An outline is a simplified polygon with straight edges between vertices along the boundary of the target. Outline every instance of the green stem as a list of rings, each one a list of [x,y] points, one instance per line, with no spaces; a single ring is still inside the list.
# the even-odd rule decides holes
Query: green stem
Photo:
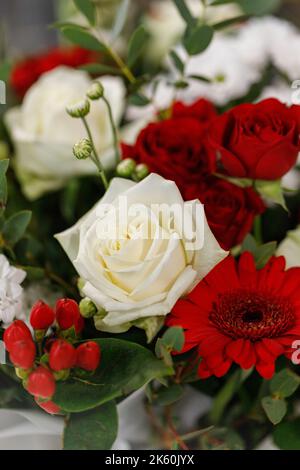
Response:
[[[107,45],[107,50],[111,57],[118,66],[123,74],[128,80],[131,84],[135,84],[136,83],[136,79],[129,68],[128,67],[116,51],[114,51],[111,47]]]
[[[254,226],[253,228],[254,232],[254,236],[258,244],[262,244],[263,243],[262,230],[262,221],[261,216],[257,216],[254,221]]]
[[[102,165],[99,158],[96,150],[91,132],[89,126],[85,117],[81,117],[82,120],[87,133],[89,139],[91,143],[93,151],[93,158],[91,155],[91,158],[95,165],[96,165],[100,175],[101,179],[106,190],[108,189],[108,182]]]
[[[105,96],[102,97],[102,98],[106,105],[108,110],[109,118],[113,134],[113,140],[114,144],[115,154],[116,165],[118,164],[121,158],[120,153],[119,145],[118,140],[117,128],[116,128],[114,120],[111,106],[109,102]]]

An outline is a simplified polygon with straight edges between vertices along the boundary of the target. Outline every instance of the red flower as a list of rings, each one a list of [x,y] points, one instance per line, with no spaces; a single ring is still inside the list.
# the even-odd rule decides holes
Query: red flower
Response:
[[[262,270],[256,270],[252,253],[243,253],[238,263],[230,256],[222,262],[184,299],[178,301],[167,321],[168,326],[180,325],[185,329],[185,341],[184,352],[196,347],[201,358],[198,374],[202,379],[214,375],[218,377],[225,375],[234,362],[244,369],[255,367],[261,376],[267,379],[271,378],[275,370],[275,361],[281,354],[291,358],[293,340],[300,339],[300,268],[292,268],[285,271],[285,261],[283,257],[272,258]]]
[[[80,313],[79,306],[75,301],[71,299],[65,298],[66,299],[61,299],[57,301],[56,306],[56,319],[59,326],[62,330],[66,330],[74,326],[75,331],[77,334],[81,332],[84,326],[84,320]]]
[[[43,302],[44,301],[38,300],[32,308],[30,316],[30,322],[32,327],[36,330],[46,330],[53,324],[55,317],[54,311],[52,310],[50,306]]]
[[[30,331],[26,324],[22,321],[20,320],[16,320],[5,330],[3,338],[6,350],[10,352],[13,345],[16,341],[25,340],[32,340],[32,336]]]
[[[88,371],[94,371],[98,366],[100,362],[101,351],[99,346],[96,342],[92,341],[87,342],[82,344],[78,347],[76,351],[77,353],[77,357],[76,364],[78,367]]]
[[[10,351],[10,360],[16,367],[24,369],[31,369],[34,364],[36,353],[36,348],[34,343],[32,339],[25,338],[27,339],[22,339],[14,342],[11,346]]]
[[[205,100],[200,100],[190,106],[179,103],[175,104],[172,110],[172,114],[170,118],[162,121],[151,123],[144,129],[140,133],[134,146],[123,144],[123,158],[133,158],[139,163],[143,163],[147,165],[151,171],[159,174],[168,179],[174,180],[180,190],[184,191],[187,186],[194,182],[195,183],[204,175],[212,173],[215,169],[215,163],[216,159],[212,152],[208,155],[206,147],[206,132],[208,124],[216,115],[213,105]]]
[[[38,406],[48,413],[54,415],[60,414],[61,410],[60,407],[53,402],[49,400],[48,401],[40,400],[39,398],[35,398],[35,402],[36,402]]]
[[[57,371],[66,370],[71,368],[75,365],[76,359],[76,350],[71,344],[64,340],[56,340],[52,345],[50,350],[49,359],[49,364],[52,370]]]
[[[249,188],[241,188],[222,179],[211,176],[200,183],[187,187],[184,196],[186,200],[191,200],[197,198],[204,204],[205,212],[209,226],[223,249],[227,250],[241,243],[245,237],[251,230],[255,216],[264,213],[265,207],[261,199],[253,189]]]
[[[46,399],[50,399],[54,395],[56,387],[55,380],[53,374],[47,369],[43,366],[39,366],[38,368],[29,375],[26,386],[27,391],[33,396]]]
[[[82,65],[92,62],[95,58],[95,53],[76,46],[77,47],[63,48],[54,48],[45,53],[32,57],[26,59],[16,64],[12,71],[10,79],[11,86],[19,97],[22,98],[30,87],[35,83],[42,74],[51,70],[61,65],[65,65],[71,67],[76,68]]]
[[[257,104],[242,104],[215,119],[209,131],[209,140],[213,153],[219,158],[220,170],[229,175],[235,177],[268,180],[275,180],[280,178],[290,170],[296,162],[300,147],[299,135],[300,129],[300,106],[290,108],[275,99],[266,99]]]

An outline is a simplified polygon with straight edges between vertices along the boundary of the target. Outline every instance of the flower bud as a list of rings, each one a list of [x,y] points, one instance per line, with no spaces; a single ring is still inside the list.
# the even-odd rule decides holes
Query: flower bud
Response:
[[[43,366],[39,366],[37,369],[30,374],[26,383],[26,388],[28,392],[32,395],[36,397],[42,398],[49,399],[54,395],[56,387],[55,380],[53,374],[47,369]]]
[[[72,299],[65,298],[57,301],[56,306],[56,319],[59,326],[61,330],[67,330],[73,327],[75,330],[76,334],[79,334],[82,330],[84,326],[84,322],[83,318],[80,313],[78,304]]]
[[[88,98],[89,98],[92,100],[97,100],[103,97],[104,93],[104,88],[102,84],[98,81],[94,81],[86,93]]]
[[[87,371],[94,371],[98,366],[100,362],[101,352],[99,345],[93,341],[89,341],[82,344],[76,349],[77,355],[76,366]]]
[[[4,333],[3,340],[5,344],[6,350],[10,352],[11,349],[14,342],[21,340],[32,340],[32,336],[30,331],[26,324],[23,321],[19,320],[15,320],[5,331]]]
[[[47,330],[53,323],[55,319],[55,315],[54,312],[49,305],[40,300],[35,303],[31,310],[30,319],[30,324],[34,330]]]
[[[68,379],[70,375],[70,369],[64,369],[66,370],[54,371],[53,374],[56,381],[64,381]]]
[[[82,99],[84,100],[79,101],[76,103],[67,107],[66,110],[68,114],[72,117],[77,118],[82,118],[89,114],[90,108],[90,102],[86,99]]]
[[[136,181],[140,181],[142,180],[150,174],[149,169],[147,165],[142,163],[136,166],[134,173],[134,178]]]
[[[50,400],[45,401],[38,398],[35,398],[35,401],[38,406],[48,413],[54,415],[60,414],[61,412],[61,411],[60,407]]]
[[[119,163],[116,169],[116,172],[118,176],[125,178],[130,178],[132,175],[136,167],[136,163],[133,159],[129,158],[126,158]]]
[[[81,315],[85,318],[90,318],[94,316],[97,312],[97,308],[96,306],[90,299],[86,297],[80,301],[79,307]]]
[[[24,339],[17,341],[15,341],[12,345],[10,349],[10,359],[13,364],[17,367],[23,369],[31,369],[34,364],[36,353],[36,348],[34,343],[32,339]]]
[[[73,147],[73,153],[76,158],[80,160],[89,158],[91,155],[93,150],[91,141],[88,139],[83,139],[76,143]]]
[[[26,380],[28,377],[31,371],[30,369],[15,368],[15,370],[16,376],[22,380]]]
[[[49,362],[50,368],[54,371],[68,370],[74,366],[76,362],[76,351],[74,347],[69,343],[65,340],[59,339],[54,342],[51,348],[49,356]]]

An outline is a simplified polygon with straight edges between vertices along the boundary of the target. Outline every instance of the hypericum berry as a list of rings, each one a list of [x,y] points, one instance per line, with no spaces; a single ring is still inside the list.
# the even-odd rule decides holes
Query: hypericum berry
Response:
[[[59,339],[54,342],[51,347],[49,357],[49,362],[50,368],[54,371],[59,371],[69,369],[75,365],[76,361],[76,351],[74,347],[69,343],[63,339]]]
[[[61,411],[60,407],[50,400],[45,401],[38,398],[35,398],[35,402],[36,402],[38,406],[48,413],[54,415],[60,414],[61,412]]]
[[[65,298],[57,301],[56,306],[56,319],[59,326],[61,330],[66,330],[72,327],[74,327],[76,334],[80,333],[84,326],[84,321],[82,316],[81,316],[78,304],[72,299]]]
[[[132,175],[136,167],[136,163],[133,159],[129,158],[126,158],[119,163],[116,169],[116,172],[118,176],[125,178],[130,178]]]
[[[52,373],[47,369],[43,366],[39,366],[37,369],[30,374],[26,383],[26,388],[28,392],[34,396],[46,399],[50,399],[54,395],[56,386],[54,377]]]
[[[101,352],[99,345],[93,341],[89,341],[82,344],[76,349],[77,355],[76,366],[85,370],[90,371],[94,371],[98,366],[100,362]]]
[[[18,368],[25,369],[30,369],[33,367],[36,354],[36,348],[34,343],[32,339],[25,338],[27,339],[22,339],[14,342],[11,346],[10,351],[10,359],[13,364]]]
[[[53,324],[55,319],[55,315],[53,310],[50,306],[43,302],[44,301],[39,300],[39,301],[35,303],[31,310],[30,319],[30,323],[34,330],[46,330]]]
[[[3,340],[4,341],[6,350],[10,352],[12,346],[14,342],[21,340],[28,339],[32,340],[32,336],[30,331],[26,324],[23,321],[19,320],[15,320],[5,331],[4,333]]]

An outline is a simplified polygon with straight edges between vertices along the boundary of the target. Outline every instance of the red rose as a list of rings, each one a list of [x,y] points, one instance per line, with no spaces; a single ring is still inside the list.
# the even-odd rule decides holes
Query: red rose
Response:
[[[215,119],[209,131],[209,141],[214,154],[219,159],[220,171],[234,177],[267,180],[275,180],[280,178],[290,170],[296,162],[300,147],[299,135],[300,129],[300,106],[294,106],[290,108],[275,99],[268,99],[256,104],[242,104]]]
[[[242,242],[245,237],[251,230],[255,216],[264,212],[265,207],[261,199],[252,188],[241,188],[222,179],[211,176],[200,184],[188,187],[184,194],[185,200],[191,200],[197,198],[204,204],[205,213],[210,227],[221,246],[226,250],[228,250]]]
[[[10,80],[11,86],[19,97],[22,98],[30,87],[35,83],[42,74],[62,65],[76,68],[80,66],[91,62],[95,60],[95,53],[76,46],[75,47],[65,48],[54,48],[45,53],[32,57],[26,59],[16,64],[11,73]]]
[[[180,103],[175,104],[170,118],[162,121],[151,123],[144,129],[140,133],[134,146],[123,145],[123,158],[133,158],[139,163],[143,163],[147,165],[151,171],[157,173],[166,178],[174,181],[182,192],[190,184],[198,181],[201,176],[212,173],[215,169],[215,157],[211,152],[210,156],[206,150],[206,132],[208,124],[216,114],[212,104],[204,100],[200,100],[190,106],[184,105]]]
[[[264,268],[256,270],[253,255],[247,252],[242,254],[238,262],[230,256],[216,266],[195,288],[185,299],[179,300],[166,320],[167,326],[181,326],[185,331],[185,342],[182,353],[195,348],[202,360],[197,371],[201,379],[213,375],[220,377],[226,374],[233,363],[237,364],[243,369],[254,367],[263,378],[269,379],[274,375],[276,359],[280,356],[285,356],[290,359],[295,349],[292,348],[293,341],[299,339],[300,333],[300,268],[292,268],[285,271],[285,257],[271,258]]]

